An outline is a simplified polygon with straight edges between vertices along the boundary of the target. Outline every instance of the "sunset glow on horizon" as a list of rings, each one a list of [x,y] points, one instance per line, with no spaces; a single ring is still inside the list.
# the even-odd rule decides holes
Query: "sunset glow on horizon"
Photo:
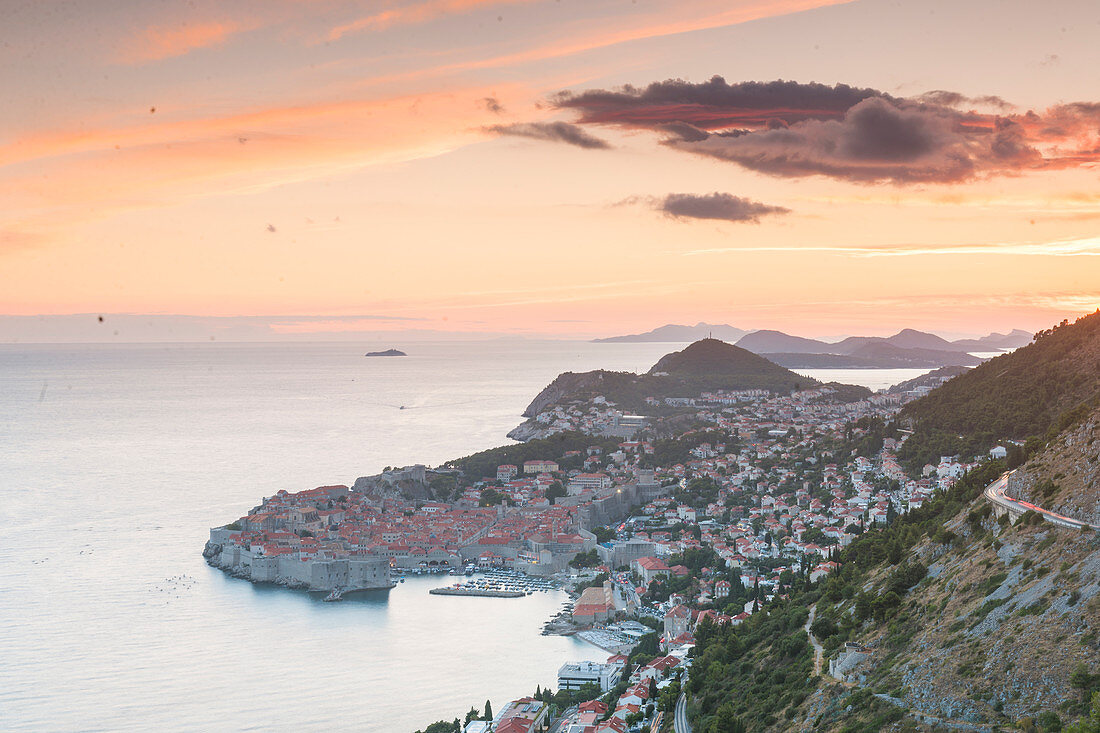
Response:
[[[1100,10],[1092,2],[817,0],[422,0],[151,3],[33,3],[2,10],[7,104],[0,115],[0,315],[135,314],[267,318],[272,336],[408,332],[589,338],[702,321],[828,338],[914,328],[959,336],[1022,328],[1035,331],[1100,307],[1100,44]]]

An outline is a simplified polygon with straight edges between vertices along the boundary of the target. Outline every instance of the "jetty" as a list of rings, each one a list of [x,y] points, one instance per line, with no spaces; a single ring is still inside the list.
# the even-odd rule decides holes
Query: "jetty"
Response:
[[[526,595],[524,591],[516,590],[498,590],[483,588],[463,586],[459,587],[450,587],[434,588],[429,590],[429,594],[459,596],[473,596],[503,598],[511,598],[522,597]]]

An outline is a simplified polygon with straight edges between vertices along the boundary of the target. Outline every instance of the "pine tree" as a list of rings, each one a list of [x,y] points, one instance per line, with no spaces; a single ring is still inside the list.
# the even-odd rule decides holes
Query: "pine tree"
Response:
[[[493,718],[493,714],[490,701],[486,700],[483,719],[491,721]]]

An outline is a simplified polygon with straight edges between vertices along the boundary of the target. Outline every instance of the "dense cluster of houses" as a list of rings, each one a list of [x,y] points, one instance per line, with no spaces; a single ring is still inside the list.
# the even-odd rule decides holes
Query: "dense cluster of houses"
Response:
[[[218,530],[221,542],[245,548],[251,558],[290,555],[304,562],[368,556],[388,559],[391,566],[401,568],[459,567],[471,564],[494,568],[538,569],[541,574],[550,574],[578,553],[594,547],[592,534],[577,534],[575,509],[568,507],[520,508],[461,506],[437,502],[417,502],[389,499],[379,500],[341,486],[330,486],[293,493],[280,491],[234,523]]]
[[[613,449],[599,446],[496,467],[495,477],[460,486],[451,502],[414,501],[329,486],[293,493],[281,491],[220,532],[220,540],[245,549],[251,557],[290,557],[303,562],[362,557],[384,558],[394,568],[456,567],[511,568],[544,575],[562,572],[579,553],[598,552],[600,564],[580,573],[581,579],[607,574],[607,581],[585,589],[572,607],[577,625],[601,627],[623,613],[645,615],[660,622],[661,647],[667,655],[634,672],[628,690],[608,711],[605,701],[586,702],[560,730],[576,733],[623,731],[649,703],[651,677],[664,681],[693,643],[699,623],[740,624],[765,600],[780,591],[782,573],[797,568],[815,580],[837,568],[830,555],[866,529],[923,505],[937,490],[948,487],[974,465],[947,455],[916,477],[907,476],[895,457],[904,437],[880,439],[871,455],[837,450],[866,435],[863,418],[890,419],[908,396],[880,394],[850,403],[833,399],[830,387],[777,396],[760,390],[702,393],[696,398],[672,398],[674,405],[691,411],[703,440],[687,442],[686,460],[653,466],[654,439],[634,436],[636,427],[606,399],[552,408],[535,418],[555,430],[578,430],[608,436],[613,428],[631,427]],[[548,710],[541,701],[525,698],[509,704],[493,721],[472,721],[469,733],[514,733],[538,729]],[[709,548],[720,561],[718,568],[704,568],[663,601],[647,601],[654,586],[694,572],[670,560],[695,548]],[[603,524],[613,528],[615,539],[598,545],[591,530]],[[500,505],[483,506],[490,490]],[[702,499],[695,492],[701,484],[708,488]]]
[[[654,455],[652,440],[624,438],[613,451],[591,445],[587,450],[497,466],[495,481],[475,481],[460,489],[452,503],[380,499],[338,485],[293,493],[281,491],[241,518],[219,540],[248,549],[250,556],[292,556],[304,562],[362,556],[385,557],[392,566],[410,568],[474,564],[484,567],[509,567],[545,575],[562,570],[574,554],[593,549],[594,537],[586,531],[596,521],[611,515],[600,506],[625,488],[647,484],[640,512],[630,520],[634,538],[651,542],[656,560],[701,545],[712,547],[729,567],[748,567],[761,558],[813,562],[813,573],[825,572],[831,546],[846,544],[869,524],[886,522],[895,514],[920,507],[936,489],[948,487],[972,465],[948,456],[925,468],[920,478],[908,478],[895,460],[899,441],[887,437],[875,456],[834,456],[818,446],[861,432],[852,423],[864,417],[890,418],[900,407],[906,396],[881,394],[850,403],[831,399],[832,389],[823,387],[782,396],[759,390],[703,392],[696,398],[668,398],[694,411],[694,418],[729,436],[728,442],[708,441],[694,446],[689,461],[659,466],[642,480],[638,460]],[[598,396],[589,402],[552,408],[553,424],[599,432],[595,429],[622,416],[612,403]],[[711,479],[719,490],[705,506],[675,500],[675,490],[696,478]],[[507,506],[481,507],[487,487]],[[698,526],[699,536],[674,535],[669,526]],[[638,573],[647,586],[654,571],[640,566]],[[722,589],[706,587],[700,597],[716,598]],[[563,472],[558,461],[568,461],[583,468]],[[753,582],[768,585],[779,573],[774,572]]]

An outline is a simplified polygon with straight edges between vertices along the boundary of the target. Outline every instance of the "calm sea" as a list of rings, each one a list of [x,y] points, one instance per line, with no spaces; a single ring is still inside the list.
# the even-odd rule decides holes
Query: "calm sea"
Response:
[[[113,730],[124,729],[259,730],[345,729],[402,733],[491,701],[495,705],[555,682],[557,667],[569,659],[603,659],[606,653],[576,640],[538,635],[539,627],[565,600],[562,594],[538,594],[520,599],[430,597],[426,590],[447,579],[412,579],[392,590],[329,605],[306,593],[254,586],[207,567],[200,554],[209,527],[237,518],[267,494],[353,480],[389,465],[432,464],[500,444],[531,398],[558,373],[596,368],[642,371],[679,345],[495,341],[409,344],[407,358],[367,359],[355,344],[0,345],[0,730]],[[846,370],[847,381],[880,387],[920,374],[919,370]]]

